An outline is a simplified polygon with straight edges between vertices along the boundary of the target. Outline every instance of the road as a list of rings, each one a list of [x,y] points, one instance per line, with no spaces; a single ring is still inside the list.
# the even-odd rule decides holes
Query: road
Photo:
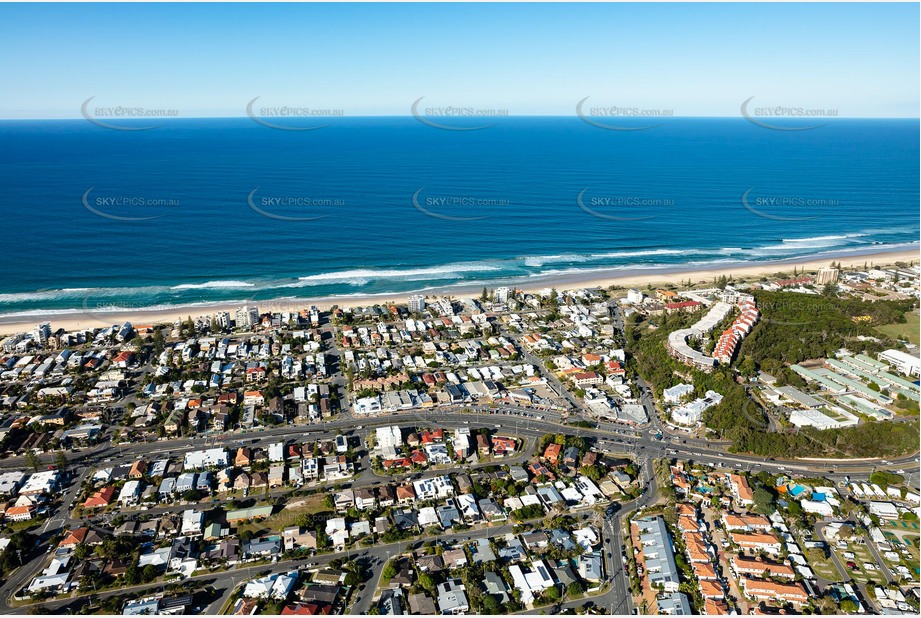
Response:
[[[870,597],[866,592],[866,584],[857,581],[852,579],[852,574],[846,566],[840,562],[835,552],[831,549],[832,545],[824,534],[824,527],[831,522],[820,521],[815,524],[814,530],[816,538],[825,542],[829,549],[830,558],[841,576],[841,581],[850,581],[861,593],[864,599],[869,603]],[[886,579],[887,583],[897,582],[885,564],[871,540],[867,539],[865,545],[868,549],[880,570]],[[849,525],[853,526],[854,530],[859,530],[859,525],[853,521],[844,521]]]
[[[640,482],[645,484],[643,493],[635,501],[619,504],[613,504],[605,521],[605,526],[611,540],[609,548],[611,556],[607,565],[611,580],[611,591],[600,600],[600,604],[608,608],[610,614],[631,614],[633,610],[629,577],[626,571],[621,551],[627,552],[627,546],[624,542],[622,533],[624,521],[629,519],[634,512],[653,503],[657,497],[657,489],[656,480],[651,459],[647,460],[641,468]]]
[[[917,455],[899,458],[882,465],[881,460],[838,460],[768,459],[749,455],[729,454],[708,441],[692,439],[665,441],[643,433],[639,429],[621,424],[602,422],[594,429],[582,428],[551,421],[549,412],[503,405],[503,409],[544,416],[543,421],[533,417],[520,417],[509,414],[489,414],[486,406],[477,407],[471,412],[462,412],[470,406],[455,406],[448,408],[437,408],[424,412],[405,412],[360,420],[365,428],[399,424],[419,424],[421,418],[448,429],[471,424],[500,424],[507,428],[516,428],[520,434],[533,435],[561,432],[588,438],[601,438],[610,443],[622,443],[629,452],[641,453],[650,457],[673,457],[732,468],[756,471],[762,469],[774,472],[817,473],[835,480],[883,469],[892,470],[917,466]],[[208,442],[215,436],[206,436],[194,439],[167,440],[119,445],[102,445],[76,453],[67,453],[70,463],[96,464],[109,457],[112,463],[130,462],[142,457],[168,454],[172,457],[208,447]],[[244,442],[249,446],[296,438],[321,439],[355,431],[355,419],[338,419],[318,425],[273,427],[245,433],[224,432],[226,446],[232,448]],[[0,468],[23,468],[22,458],[10,458],[0,463]]]
[[[282,573],[297,569],[324,567],[337,558],[362,561],[372,567],[378,574],[371,577],[364,590],[352,599],[354,613],[367,613],[373,599],[374,587],[379,579],[379,572],[389,557],[410,551],[412,547],[433,539],[442,544],[450,544],[482,538],[490,538],[512,533],[515,525],[507,524],[455,533],[444,534],[437,537],[418,537],[410,540],[379,544],[366,548],[355,549],[284,561],[273,564],[260,564],[240,567],[227,571],[201,574],[183,580],[184,584],[193,583],[199,586],[209,585],[221,591],[221,596],[210,604],[209,608],[220,608],[231,596],[235,587],[244,581],[267,573]],[[144,596],[163,590],[163,583],[153,583],[108,590],[95,594],[81,594],[71,598],[54,599],[41,602],[42,607],[54,613],[65,613],[57,611],[73,605],[72,609],[85,604],[87,596],[99,599],[130,593],[136,596]],[[29,606],[11,607],[8,595],[4,594],[0,602],[0,613],[22,614]],[[544,518],[538,518],[525,523],[539,523]],[[591,513],[582,513],[576,517],[585,517]],[[40,561],[46,556],[42,555],[36,559]]]
[[[602,525],[602,549],[609,588],[593,600],[615,613],[631,613],[629,580],[625,577],[620,549],[623,545],[621,522],[630,514],[655,500],[656,490],[652,461],[659,458],[679,458],[718,468],[822,476],[834,481],[866,480],[872,471],[909,469],[908,481],[918,485],[917,455],[883,463],[879,460],[854,460],[832,461],[771,459],[726,453],[728,443],[694,438],[673,431],[659,419],[652,391],[645,381],[637,377],[639,396],[651,423],[641,428],[613,422],[597,422],[593,429],[566,425],[563,417],[572,411],[583,419],[581,404],[543,364],[544,360],[531,354],[514,334],[503,330],[500,334],[517,343],[523,360],[536,366],[542,377],[557,391],[570,410],[563,414],[512,405],[494,406],[481,405],[444,407],[356,419],[347,396],[346,380],[340,371],[341,355],[332,326],[327,323],[320,326],[335,373],[330,382],[343,389],[341,416],[335,420],[307,426],[284,425],[253,430],[220,432],[189,438],[135,443],[103,444],[80,451],[64,453],[73,472],[72,480],[41,530],[45,538],[82,522],[70,516],[83,482],[96,466],[129,463],[141,458],[151,461],[161,457],[179,458],[185,453],[219,444],[232,449],[239,445],[266,447],[269,443],[297,439],[313,440],[331,438],[338,434],[363,435],[377,427],[395,424],[417,426],[427,423],[448,429],[497,425],[507,433],[533,442],[546,433],[564,433],[594,440],[597,449],[610,454],[630,456],[640,463],[645,489],[639,499],[610,508]],[[407,549],[408,542],[377,545],[370,548],[268,566],[246,567],[223,573],[197,576],[187,581],[212,581],[224,593],[209,606],[209,610],[218,610],[239,582],[254,572],[296,568],[311,562],[322,565],[341,555],[368,561],[371,577],[363,590],[357,591],[352,601],[355,613],[367,613],[371,606],[384,561]],[[0,585],[1,610],[10,610],[9,595],[29,582],[48,559],[44,552],[31,556]],[[374,473],[365,457],[360,475],[337,483],[350,483],[352,487],[366,487],[402,479],[406,476],[382,477]],[[439,537],[448,542],[462,537],[475,539],[500,533],[497,527]],[[24,468],[24,457],[13,457],[0,461],[0,469]],[[525,447],[517,456],[496,463],[516,465],[523,463],[532,455]],[[42,604],[48,609],[65,608],[72,600],[57,600]],[[620,332],[624,321],[618,307],[614,306],[614,321]],[[871,551],[890,582],[892,576],[871,545]],[[176,506],[151,508],[148,515],[178,510]],[[416,475],[426,477],[443,474],[447,471],[430,469]],[[832,559],[845,580],[849,576],[832,552]],[[558,609],[574,608],[585,601],[563,602]],[[129,590],[124,589],[100,594],[102,598]],[[151,590],[159,587],[148,585],[129,589]],[[201,503],[198,508],[209,508],[209,503]]]

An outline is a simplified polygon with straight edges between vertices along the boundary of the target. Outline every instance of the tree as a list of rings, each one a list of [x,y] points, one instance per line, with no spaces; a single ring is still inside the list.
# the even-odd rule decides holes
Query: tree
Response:
[[[435,584],[431,577],[428,573],[422,572],[418,576],[417,580],[420,587],[429,592],[433,591],[435,587]]]
[[[158,327],[153,334],[153,338],[154,352],[157,356],[162,352],[165,347],[165,342],[164,337],[160,329]]]
[[[31,468],[37,472],[42,465],[40,457],[33,451],[29,450],[25,455],[24,459],[26,466]]]
[[[757,372],[757,368],[754,359],[750,355],[746,355],[742,360],[742,361],[739,365],[739,370],[742,375],[750,377],[754,376]]]
[[[757,512],[764,515],[768,515],[774,512],[774,496],[770,491],[762,487],[758,487],[753,493],[754,509]]]
[[[68,467],[68,461],[66,456],[63,451],[59,451],[56,456],[55,461],[56,467],[62,471],[66,471]]]
[[[153,581],[159,575],[159,571],[157,567],[152,564],[147,564],[143,569],[142,573],[142,577],[143,581],[148,582]]]
[[[125,584],[129,585],[135,585],[141,582],[142,573],[136,564],[131,564],[127,569],[123,576]]]
[[[482,598],[482,606],[481,608],[486,615],[497,615],[503,613],[502,608],[495,595],[487,594]]]
[[[598,464],[591,466],[583,466],[580,471],[590,479],[596,482],[601,481],[606,475],[606,467]]]
[[[488,299],[488,291],[486,287],[484,285],[484,287],[481,294],[481,301],[485,303]]]
[[[815,563],[824,560],[826,556],[824,550],[817,547],[813,547],[806,550],[806,555],[810,562]]]
[[[392,560],[387,563],[382,572],[382,576],[385,580],[389,580],[397,575],[397,568]]]
[[[9,538],[9,542],[5,550],[0,553],[0,575],[1,575],[23,565],[24,560],[28,559],[29,553],[34,549],[36,542],[36,538],[30,533],[21,530],[13,533]]]
[[[843,613],[848,614],[852,614],[856,613],[859,609],[857,603],[850,598],[844,598],[840,603],[839,607]]]

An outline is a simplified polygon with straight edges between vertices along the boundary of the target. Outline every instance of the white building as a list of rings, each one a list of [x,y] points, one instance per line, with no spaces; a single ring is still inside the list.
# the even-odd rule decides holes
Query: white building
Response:
[[[499,287],[495,289],[494,295],[494,299],[496,303],[502,304],[507,303],[510,296],[510,287]]]
[[[627,303],[634,304],[640,304],[643,302],[644,296],[640,290],[636,289],[629,289],[627,295],[626,299]]]
[[[354,409],[357,414],[364,415],[377,414],[382,411],[381,401],[379,396],[372,396],[374,397],[369,397],[357,399],[354,404]]]
[[[17,489],[23,484],[26,478],[25,472],[13,471],[0,474],[0,497],[5,496],[11,496],[15,494]]]
[[[411,295],[408,300],[408,307],[410,312],[415,313],[424,311],[426,306],[425,299],[424,295]]]
[[[839,271],[837,268],[825,267],[826,268],[821,268],[817,271],[816,280],[816,285],[824,285],[830,283],[837,283],[839,276]]]
[[[235,323],[236,327],[249,327],[258,324],[259,320],[259,312],[257,307],[244,306],[236,310],[235,315]]]
[[[272,574],[267,576],[249,581],[244,588],[243,593],[243,597],[248,598],[267,598],[270,594],[275,583],[279,576],[278,574]]]
[[[805,512],[818,514],[827,517],[832,516],[834,512],[833,508],[829,502],[808,500],[802,500],[800,504]]]
[[[231,322],[230,313],[226,311],[221,311],[214,314],[214,319],[219,328],[226,329],[230,327]]]
[[[37,325],[34,329],[32,335],[33,340],[43,345],[46,344],[51,334],[50,323],[45,323]]]
[[[797,409],[790,412],[789,420],[791,424],[798,427],[807,426],[812,426],[822,430],[850,426],[858,425],[858,418],[849,412],[842,410],[838,411],[839,419],[834,419],[819,410],[813,409]]]
[[[879,354],[879,360],[887,362],[904,375],[921,377],[921,358],[916,357],[899,350],[890,349]]]
[[[125,506],[137,504],[139,500],[141,491],[141,485],[140,481],[134,480],[128,480],[122,488],[118,497],[118,502]]]
[[[514,586],[519,590],[522,603],[527,604],[532,603],[535,597],[535,593],[539,593],[553,586],[554,582],[548,566],[541,560],[535,560],[531,562],[530,570],[526,571],[520,566],[516,564],[509,567],[509,572],[512,577]]]
[[[202,534],[204,521],[204,514],[202,511],[198,511],[191,509],[183,511],[181,526],[181,534],[187,536],[196,536]]]
[[[284,447],[284,443],[280,442],[276,442],[269,445],[268,454],[270,462],[281,462],[285,460]]]
[[[679,402],[694,391],[694,387],[690,384],[682,383],[675,386],[668,388],[663,391],[663,398],[665,403],[670,404],[674,404]]]
[[[470,433],[470,429],[467,427],[456,429],[453,444],[455,453],[459,459],[466,459],[470,454],[471,442]]]
[[[687,403],[672,410],[671,417],[675,423],[683,425],[695,425],[701,421],[703,411],[720,403],[722,399],[722,395],[714,391],[707,391],[704,398],[699,398],[691,402]]]
[[[401,431],[398,426],[377,427],[376,431],[377,443],[385,457],[391,459],[396,457],[396,452],[401,448],[403,443]]]
[[[869,504],[869,512],[883,519],[896,520],[899,516],[898,510],[894,504],[890,502],[872,501]]]
[[[27,496],[31,495],[48,494],[53,493],[57,488],[60,477],[60,474],[55,470],[48,470],[34,473],[29,477],[19,491],[19,495],[23,495]]]
[[[184,470],[190,470],[203,469],[213,467],[226,467],[228,464],[228,458],[227,451],[222,448],[214,448],[205,450],[195,451],[186,454],[184,458]]]

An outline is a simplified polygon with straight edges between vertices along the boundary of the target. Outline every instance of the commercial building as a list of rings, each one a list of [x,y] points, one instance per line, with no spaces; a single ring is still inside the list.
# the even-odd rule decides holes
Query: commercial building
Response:
[[[797,409],[790,412],[789,419],[790,423],[797,427],[808,426],[812,426],[821,430],[837,428],[841,427],[854,426],[858,424],[858,418],[852,414],[842,410],[836,414],[835,419],[819,410],[807,409],[801,410]]]
[[[921,358],[909,354],[898,350],[891,349],[881,352],[878,356],[879,360],[887,362],[904,375],[921,377]]]
[[[214,448],[205,450],[195,451],[185,454],[184,461],[184,470],[190,470],[203,469],[213,467],[226,467],[228,464],[228,455],[226,450],[222,448]]]

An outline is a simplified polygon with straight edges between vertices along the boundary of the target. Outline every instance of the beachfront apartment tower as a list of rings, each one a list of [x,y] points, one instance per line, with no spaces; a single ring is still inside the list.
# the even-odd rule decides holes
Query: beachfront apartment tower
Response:
[[[510,294],[510,288],[506,287],[500,287],[495,289],[494,296],[495,302],[503,304],[508,302]]]
[[[226,311],[221,311],[214,314],[214,319],[219,328],[224,329],[229,328],[231,323],[230,313]]]
[[[244,306],[236,310],[235,319],[235,325],[238,327],[250,327],[259,323],[259,313],[257,307]]]
[[[426,306],[425,299],[424,295],[414,295],[409,297],[408,302],[409,312],[416,313],[424,311]]]
[[[32,335],[33,340],[43,345],[46,344],[51,334],[50,323],[45,323],[37,325],[34,329]]]
[[[837,283],[839,276],[839,270],[836,268],[827,267],[825,268],[820,268],[817,273],[816,278],[816,285],[823,285],[831,283]]]
[[[626,299],[628,303],[633,304],[640,304],[643,302],[644,296],[642,292],[637,289],[629,289],[627,295]]]

